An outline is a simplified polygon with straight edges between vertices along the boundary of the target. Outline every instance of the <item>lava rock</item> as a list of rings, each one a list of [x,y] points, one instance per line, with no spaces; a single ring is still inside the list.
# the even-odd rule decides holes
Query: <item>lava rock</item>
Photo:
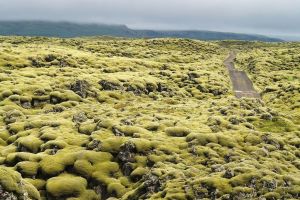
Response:
[[[132,92],[136,95],[140,95],[146,93],[146,91],[144,89],[140,88],[136,88],[130,85],[126,88],[127,93],[128,92]]]
[[[145,181],[144,182],[144,186],[148,194],[149,193],[153,193],[158,191],[161,185],[159,178],[159,177],[152,174],[149,174],[144,177]]]
[[[130,162],[125,163],[122,167],[122,171],[125,176],[129,176],[133,170],[132,166]]]
[[[229,179],[233,177],[234,177],[234,171],[229,169],[228,168],[225,172],[223,177]]]
[[[122,88],[119,84],[111,82],[105,80],[101,80],[100,82],[99,80],[99,83],[101,86],[103,90],[121,90]]]
[[[88,96],[88,92],[89,86],[88,82],[84,80],[77,80],[75,83],[71,84],[70,89],[81,97],[84,98],[86,98]]]
[[[124,136],[126,135],[115,126],[112,127],[112,132],[113,132],[115,136]]]
[[[3,200],[18,200],[18,198],[14,193],[5,191],[3,187],[0,185],[0,199]]]
[[[130,162],[134,162],[135,160],[134,155],[135,157],[136,148],[134,143],[130,142],[126,142],[125,144],[121,146],[121,148],[120,152],[119,152],[117,157],[119,161],[123,164]]]
[[[76,123],[82,123],[88,120],[87,119],[87,118],[84,112],[80,112],[80,113],[75,114],[73,117],[72,121]]]
[[[101,147],[101,141],[94,139],[87,145],[87,149],[89,150],[100,151]]]

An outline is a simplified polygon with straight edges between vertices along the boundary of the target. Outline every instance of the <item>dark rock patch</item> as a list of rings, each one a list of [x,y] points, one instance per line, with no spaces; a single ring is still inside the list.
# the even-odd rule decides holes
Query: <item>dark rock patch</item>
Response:
[[[76,82],[70,85],[70,89],[81,97],[84,98],[86,98],[88,96],[88,92],[89,86],[88,82],[84,80],[77,80]]]
[[[123,87],[119,85],[119,84],[111,82],[105,80],[101,80],[100,82],[99,80],[99,83],[101,86],[103,90],[121,90],[122,88]]]
[[[132,142],[126,142],[126,143],[122,145],[120,151],[117,156],[118,162],[120,163],[122,171],[125,176],[129,176],[133,170],[131,163],[135,162],[136,147],[135,146]]]
[[[18,200],[18,198],[15,194],[11,192],[5,191],[3,187],[0,185],[0,199],[3,200]]]
[[[72,121],[76,123],[82,123],[86,121],[87,121],[88,118],[86,116],[84,112],[80,112],[76,114],[73,116],[73,117]]]

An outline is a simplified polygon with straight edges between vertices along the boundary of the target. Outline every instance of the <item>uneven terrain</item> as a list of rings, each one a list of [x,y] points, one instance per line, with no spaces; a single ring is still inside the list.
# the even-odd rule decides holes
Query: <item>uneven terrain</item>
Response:
[[[289,43],[236,42],[232,41],[208,42],[183,39],[126,39],[103,37],[63,39],[36,37],[0,37],[0,199],[98,200],[103,199],[168,199],[172,200],[197,199],[300,199],[300,193],[300,82],[300,43]],[[228,70],[224,65],[224,61],[232,49],[239,50],[235,60],[236,70],[244,71],[253,82],[253,87],[262,98],[236,98]]]

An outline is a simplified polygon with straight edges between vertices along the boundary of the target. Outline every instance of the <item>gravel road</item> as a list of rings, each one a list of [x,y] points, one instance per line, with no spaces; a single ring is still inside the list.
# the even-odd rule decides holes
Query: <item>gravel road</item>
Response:
[[[233,87],[234,92],[236,97],[239,98],[245,97],[250,98],[261,98],[258,92],[254,89],[252,81],[249,78],[246,73],[247,72],[236,70],[234,64],[234,60],[236,57],[236,53],[232,51],[224,62],[224,64],[227,68],[228,69],[231,80]]]

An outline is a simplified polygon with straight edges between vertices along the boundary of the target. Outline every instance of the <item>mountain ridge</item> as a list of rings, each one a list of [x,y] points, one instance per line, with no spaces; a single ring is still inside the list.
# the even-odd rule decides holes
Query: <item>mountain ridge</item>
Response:
[[[0,35],[9,36],[13,35],[16,36],[38,36],[72,38],[70,37],[93,36],[113,36],[117,37],[140,38],[183,38],[203,40],[239,40],[254,41],[277,42],[283,42],[284,40],[276,38],[253,34],[246,34],[226,32],[199,30],[161,30],[139,29],[132,29],[124,25],[115,25],[91,23],[58,22],[42,21],[0,21]]]

